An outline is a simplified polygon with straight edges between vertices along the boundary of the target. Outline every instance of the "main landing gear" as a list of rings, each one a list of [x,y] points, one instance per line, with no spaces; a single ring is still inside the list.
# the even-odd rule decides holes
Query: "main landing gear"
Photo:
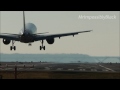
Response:
[[[43,50],[41,49],[45,50],[45,46],[43,46],[43,39],[41,43],[42,43],[42,46],[40,46],[40,50]]]
[[[12,40],[12,46],[10,46],[10,50],[14,49],[15,50],[16,50],[16,46],[14,46],[15,41]]]

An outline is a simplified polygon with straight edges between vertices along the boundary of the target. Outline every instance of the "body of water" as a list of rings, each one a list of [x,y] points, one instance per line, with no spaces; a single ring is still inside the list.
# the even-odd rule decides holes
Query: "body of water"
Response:
[[[63,63],[80,63],[78,62],[85,63],[94,63],[99,62],[110,63],[108,62],[117,63],[115,62],[120,63],[120,57],[96,57],[87,55],[77,54],[1,54],[0,57],[0,61],[3,62],[1,61],[6,62],[17,62],[15,61],[22,62],[32,62],[30,61],[35,62],[41,62],[39,61],[44,62],[48,62]]]

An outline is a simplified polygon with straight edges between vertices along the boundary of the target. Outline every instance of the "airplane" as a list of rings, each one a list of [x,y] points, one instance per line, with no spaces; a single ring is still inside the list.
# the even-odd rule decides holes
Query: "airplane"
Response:
[[[45,50],[45,46],[43,45],[44,41],[45,40],[46,40],[48,44],[53,44],[55,42],[55,38],[59,38],[60,39],[61,37],[68,36],[72,35],[74,38],[74,35],[76,35],[80,33],[83,33],[93,31],[91,30],[83,31],[75,32],[65,33],[59,34],[55,34],[47,35],[45,34],[49,32],[39,33],[37,33],[37,29],[35,25],[32,23],[25,23],[25,13],[23,10],[23,27],[18,34],[3,33],[0,34],[0,38],[4,39],[3,40],[3,43],[6,45],[10,44],[11,40],[12,42],[12,46],[10,46],[10,50],[14,49],[15,50],[16,50],[16,46],[14,46],[15,41],[18,41],[22,43],[28,43],[29,46],[31,46],[31,42],[32,43],[36,41],[41,41],[42,46],[40,46],[40,50],[43,50],[41,49]]]

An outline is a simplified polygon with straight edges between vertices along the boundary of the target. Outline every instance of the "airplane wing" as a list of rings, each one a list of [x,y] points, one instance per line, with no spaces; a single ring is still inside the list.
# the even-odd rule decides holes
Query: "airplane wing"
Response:
[[[61,37],[73,35],[73,36],[79,34],[79,33],[83,33],[93,31],[91,30],[86,30],[88,31],[83,31],[75,32],[67,33],[57,34],[45,35],[36,35],[34,40],[37,41],[46,39],[51,38],[60,38]]]
[[[11,40],[19,41],[19,35],[17,34],[9,34],[3,33],[5,34],[0,34],[0,38]]]

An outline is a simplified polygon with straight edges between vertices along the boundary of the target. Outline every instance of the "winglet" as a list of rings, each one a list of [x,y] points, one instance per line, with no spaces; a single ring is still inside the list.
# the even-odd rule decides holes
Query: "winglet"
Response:
[[[94,30],[88,30],[86,31],[81,31],[77,33],[79,33],[90,32]]]

